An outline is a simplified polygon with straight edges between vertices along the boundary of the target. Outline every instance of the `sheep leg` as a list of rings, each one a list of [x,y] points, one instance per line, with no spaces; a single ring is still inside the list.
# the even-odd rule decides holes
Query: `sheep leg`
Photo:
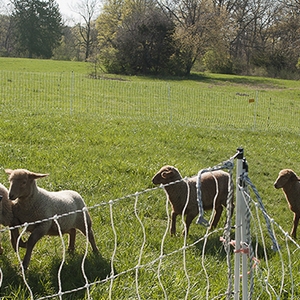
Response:
[[[292,237],[296,238],[296,232],[299,221],[300,215],[296,213],[294,213],[293,226],[292,231],[291,233]]]
[[[17,240],[19,236],[19,232],[17,228],[10,230],[11,243],[14,250],[15,251],[17,251]]]
[[[76,229],[75,228],[71,228],[69,232],[69,241],[68,252],[72,253],[73,251],[74,253],[75,247],[76,231]]]
[[[17,252],[17,240],[19,237],[19,232],[18,228],[13,228],[15,229],[10,230],[10,238],[12,246],[15,252],[16,250]],[[26,248],[27,246],[27,242],[24,242],[21,238],[19,242],[19,247]]]
[[[216,228],[217,225],[219,221],[223,210],[223,206],[218,206],[220,207],[215,208],[213,221],[210,227],[210,229],[212,229]]]
[[[98,253],[99,251],[97,246],[96,245],[95,239],[93,231],[91,227],[91,223],[89,220],[88,229],[87,227],[88,231],[88,239],[92,247],[94,253]],[[82,225],[81,227],[80,225],[78,229],[86,236],[86,230],[85,225]]]
[[[44,230],[43,229],[35,228],[31,234],[27,242],[27,248],[23,261],[23,266],[24,270],[27,270],[31,257],[33,249],[38,240],[40,240],[45,234]]]
[[[187,214],[186,219],[185,226],[186,224],[185,228],[186,226],[186,234],[187,236],[189,232],[189,228],[192,222],[196,215],[192,214]],[[185,231],[184,229],[182,234],[185,235]]]
[[[99,251],[96,245],[94,234],[91,228],[88,231],[88,238],[91,245],[94,253],[98,253]]]
[[[171,218],[170,231],[171,235],[175,235],[176,233],[176,222],[177,212],[176,214],[173,210],[171,214]]]

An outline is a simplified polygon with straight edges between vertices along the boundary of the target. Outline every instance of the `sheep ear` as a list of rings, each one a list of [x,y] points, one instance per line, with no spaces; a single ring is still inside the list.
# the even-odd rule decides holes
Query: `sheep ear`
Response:
[[[36,179],[43,178],[49,175],[49,174],[34,173],[32,171],[29,175],[32,179]]]
[[[298,181],[298,176],[293,172],[290,173],[291,177],[290,178],[294,181]]]
[[[162,177],[162,178],[166,179],[168,176],[168,175],[172,173],[171,169],[170,171],[163,171],[161,175]]]
[[[5,169],[5,173],[9,175],[14,171],[11,169]]]

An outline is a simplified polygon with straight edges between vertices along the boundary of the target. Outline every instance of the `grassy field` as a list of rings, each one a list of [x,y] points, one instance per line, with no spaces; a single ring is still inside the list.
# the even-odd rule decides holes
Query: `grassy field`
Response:
[[[51,174],[47,178],[39,180],[39,185],[50,190],[73,189],[81,193],[90,208],[97,243],[102,255],[96,256],[89,252],[85,268],[89,282],[106,279],[111,273],[111,261],[115,246],[115,237],[110,216],[112,212],[117,240],[117,250],[114,257],[115,274],[121,274],[111,285],[110,281],[93,285],[91,289],[91,296],[95,299],[137,299],[136,276],[135,270],[124,272],[138,265],[141,248],[144,250],[140,264],[146,265],[138,272],[138,290],[141,299],[164,299],[164,293],[159,283],[157,271],[160,267],[161,280],[169,299],[184,299],[189,287],[189,299],[226,299],[218,296],[227,291],[227,271],[226,256],[219,238],[223,231],[216,232],[209,236],[206,245],[202,240],[186,250],[186,272],[183,266],[183,252],[179,251],[163,259],[161,267],[155,259],[160,256],[162,242],[167,224],[166,199],[162,189],[154,189],[150,179],[163,164],[175,165],[185,177],[195,175],[200,169],[216,165],[234,155],[239,145],[244,148],[249,167],[249,176],[258,189],[268,213],[285,231],[290,231],[293,217],[287,206],[282,191],[274,189],[273,184],[281,168],[291,168],[300,174],[299,163],[299,132],[237,130],[225,126],[217,130],[203,126],[191,126],[173,123],[169,124],[140,119],[84,114],[66,115],[51,111],[42,113],[25,111],[16,104],[13,110],[0,110],[0,130],[1,163],[0,182],[8,186],[5,168],[26,168],[33,171]],[[299,252],[293,243],[289,242],[290,251],[297,250],[292,256],[293,282],[289,276],[288,259],[284,236],[276,229],[282,248],[282,254],[272,252],[266,226],[263,224],[268,261],[263,257],[263,241],[258,241],[260,265],[256,275],[254,299],[275,299],[275,294],[280,294],[280,299],[290,299],[300,297],[298,276],[300,267]],[[234,92],[259,90],[293,103],[297,108],[300,101],[300,82],[253,77],[228,76],[215,74],[195,74],[189,79],[167,79],[180,87],[199,87],[204,90],[213,90]],[[58,289],[57,273],[63,254],[59,237],[44,237],[35,247],[29,269],[26,274],[27,281],[32,289],[35,299],[56,293]],[[29,293],[21,276],[17,258],[10,245],[8,232],[4,232],[2,242],[5,252],[1,257],[1,266],[3,278],[0,294],[3,299],[28,299]],[[90,65],[83,63],[0,58],[0,70],[32,72],[73,72],[85,74],[90,72]],[[85,283],[81,270],[81,262],[85,247],[85,238],[78,233],[76,253],[72,256],[67,255],[65,264],[62,270],[62,291],[83,287]],[[172,253],[183,247],[183,239],[180,235],[172,238],[167,235],[164,244],[164,254]],[[186,243],[192,244],[206,233],[206,229],[193,223]],[[86,299],[87,294],[82,290],[63,296],[63,299]],[[134,82],[161,81],[157,78],[121,77]],[[265,277],[276,291],[269,297],[264,286]],[[1,104],[12,100],[14,91],[2,95]],[[257,221],[253,218],[253,240],[258,232]],[[145,226],[146,239],[144,244],[143,228],[136,217],[135,211]],[[136,198],[123,196],[145,191]],[[115,200],[110,212],[109,200]],[[207,288],[206,271],[209,279],[209,292]],[[285,273],[283,288],[282,283],[283,269]],[[116,78],[106,73],[105,78]],[[29,89],[28,96],[35,97]],[[224,214],[219,225],[224,224]],[[25,254],[21,248],[21,258]]]

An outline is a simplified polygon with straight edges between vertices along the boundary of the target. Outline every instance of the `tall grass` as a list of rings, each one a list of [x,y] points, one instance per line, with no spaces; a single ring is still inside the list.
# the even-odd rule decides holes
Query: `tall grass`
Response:
[[[176,165],[184,176],[194,175],[202,168],[216,165],[232,156],[238,146],[243,146],[249,166],[249,176],[258,189],[268,212],[287,232],[291,228],[292,216],[281,191],[275,190],[273,184],[280,169],[289,167],[299,172],[299,133],[295,130],[255,130],[251,128],[241,131],[225,125],[213,128],[196,124],[182,124],[178,122],[159,122],[146,118],[127,118],[126,114],[115,117],[111,114],[73,113],[62,113],[53,106],[48,105],[45,111],[39,109],[43,106],[32,87],[35,81],[28,81],[24,96],[35,99],[36,110],[24,109],[21,99],[16,99],[14,91],[6,88],[1,100],[2,108],[0,114],[1,135],[0,144],[1,168],[26,168],[32,171],[50,173],[49,177],[39,181],[39,185],[50,190],[74,189],[83,195],[88,206],[104,203],[90,211],[97,242],[101,253],[100,258],[89,253],[85,269],[91,282],[103,279],[111,274],[110,262],[114,248],[114,234],[112,229],[108,201],[154,187],[150,179],[163,164]],[[161,242],[167,226],[164,191],[157,189],[143,193],[138,200],[137,211],[144,224],[147,236],[142,262],[146,266],[139,270],[139,291],[142,299],[162,299],[164,295],[157,277],[158,262],[149,263],[160,255]],[[257,78],[214,75],[207,75],[193,79],[171,80],[172,85],[183,90],[199,86],[205,90],[214,90],[234,93],[259,90],[263,93],[280,96],[282,102],[290,103],[298,114],[300,87],[294,82]],[[113,207],[113,218],[118,242],[114,265],[116,275],[137,265],[143,239],[143,232],[134,214],[134,197],[116,201]],[[44,237],[35,247],[27,278],[36,298],[54,293],[58,290],[57,272],[61,259],[61,245],[58,237]],[[225,292],[227,287],[227,269],[225,253],[219,239],[221,231],[209,237],[205,250],[205,261],[210,283],[210,298],[215,297]],[[4,299],[26,299],[29,295],[22,280],[16,256],[10,245],[8,233],[4,232],[2,241],[5,252],[1,259],[1,268],[4,273],[1,294]],[[184,299],[188,285],[183,266],[182,251],[164,259],[161,270],[161,279],[170,299]],[[191,282],[190,299],[205,299],[207,283],[202,265],[203,241],[187,249],[187,269]],[[78,234],[76,252],[73,256],[68,256],[63,271],[63,291],[85,285],[80,269],[85,239]],[[135,270],[116,278],[113,284],[112,299],[136,299]],[[270,251],[271,243],[264,228],[272,275],[270,280],[274,286],[281,286],[282,267],[279,255]],[[183,247],[183,239],[179,236],[171,238],[167,234],[163,253],[170,253]],[[92,286],[93,299],[108,299],[110,282]],[[191,244],[205,234],[205,228],[192,224],[187,243]],[[295,254],[293,260],[296,294],[299,298],[299,283],[296,279],[299,259]],[[84,290],[65,295],[63,299],[85,299]],[[259,295],[265,273],[257,277],[255,295]],[[284,296],[289,300],[291,283],[286,275]],[[3,170],[0,174],[0,182],[8,185],[7,177]],[[267,272],[266,263],[261,255],[261,271]],[[45,61],[39,61],[37,68],[46,71]],[[277,107],[281,114],[280,119],[284,118],[285,108]],[[141,78],[126,77],[133,82],[141,82]],[[55,102],[49,89],[48,103]],[[122,110],[124,103],[115,102]],[[159,80],[146,78],[142,82]],[[96,98],[97,92],[92,90],[92,96]],[[226,219],[224,214],[220,224]],[[21,257],[25,252],[21,248]],[[190,114],[194,113],[192,106]],[[82,90],[87,94],[91,92]]]

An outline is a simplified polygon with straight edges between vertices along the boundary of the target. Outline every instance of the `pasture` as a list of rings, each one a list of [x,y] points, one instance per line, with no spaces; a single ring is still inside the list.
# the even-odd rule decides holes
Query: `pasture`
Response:
[[[1,167],[0,182],[9,187],[4,168],[25,168],[35,172],[50,173],[48,177],[39,181],[39,185],[49,190],[74,189],[83,196],[90,209],[97,244],[101,253],[100,257],[94,256],[89,248],[85,269],[90,282],[100,281],[111,275],[111,261],[117,236],[117,250],[114,256],[114,272],[122,274],[113,281],[103,282],[91,286],[91,296],[96,299],[137,299],[136,270],[124,272],[133,268],[139,263],[146,266],[138,271],[138,288],[141,299],[163,299],[165,295],[160,285],[161,279],[169,299],[184,299],[189,285],[189,299],[203,299],[207,296],[205,274],[202,263],[206,266],[210,281],[209,300],[227,291],[227,269],[225,252],[219,240],[222,230],[214,233],[208,237],[203,259],[203,240],[186,250],[185,269],[181,250],[166,257],[160,267],[156,259],[161,254],[161,243],[167,228],[166,199],[162,189],[154,189],[150,179],[162,165],[169,164],[176,166],[184,177],[195,175],[200,169],[213,166],[231,157],[240,145],[244,148],[249,167],[249,176],[258,189],[268,214],[288,233],[291,229],[293,215],[289,210],[281,190],[276,190],[273,185],[279,171],[284,168],[290,168],[300,175],[299,158],[299,139],[300,87],[299,82],[252,77],[243,77],[213,74],[195,74],[189,79],[170,78],[166,79],[101,75],[105,85],[102,91],[97,88],[97,79],[88,78],[91,66],[83,63],[59,62],[0,58],[0,125]],[[62,249],[59,237],[45,237],[36,244],[26,277],[36,299],[56,293],[58,289],[57,273],[61,261]],[[8,230],[1,234],[5,253],[0,257],[3,279],[0,294],[4,299],[14,298],[27,299],[29,294],[21,275],[17,258],[10,245]],[[85,284],[81,269],[81,262],[85,247],[85,238],[78,233],[76,251],[73,256],[66,254],[66,261],[62,270],[62,290],[75,289]],[[281,286],[282,265],[278,255],[270,250],[271,242],[266,236],[266,247],[272,272],[270,280],[273,286]],[[171,253],[183,247],[183,239],[180,235],[173,237],[166,235],[163,254]],[[187,243],[192,244],[205,234],[206,229],[192,222]],[[299,295],[299,281],[291,282],[286,277],[282,295],[291,300],[291,285],[296,286],[294,297]],[[80,290],[63,296],[63,299],[86,299],[86,291]],[[299,270],[299,251],[292,258],[295,275]],[[197,96],[192,94],[199,90],[206,98],[195,107]],[[143,223],[147,238],[143,244],[143,231],[136,213]],[[126,197],[139,191],[143,192],[137,197]],[[267,272],[267,265],[262,261],[262,271]],[[67,74],[68,80],[64,83],[62,74]],[[226,220],[224,212],[220,224]],[[98,101],[108,103],[101,107]],[[261,294],[260,285],[255,294]],[[259,96],[260,106],[255,107]],[[290,242],[292,251],[297,248]],[[109,205],[109,200],[114,200],[113,205]],[[178,232],[181,230],[178,217]],[[194,119],[195,111],[200,111]],[[25,254],[21,248],[21,258]],[[142,260],[138,262],[142,250]]]

